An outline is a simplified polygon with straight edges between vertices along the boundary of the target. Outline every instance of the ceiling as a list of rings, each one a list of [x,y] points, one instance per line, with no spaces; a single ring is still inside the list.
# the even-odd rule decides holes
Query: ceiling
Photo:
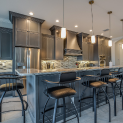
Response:
[[[30,10],[31,11],[35,14],[32,16],[42,19],[46,20],[45,21],[42,27],[45,29],[49,29],[51,26],[55,25],[62,26],[63,22],[63,1],[61,0],[0,0],[0,18],[7,19],[9,20],[9,13],[7,12],[11,11],[27,15],[29,15]],[[123,18],[123,0],[94,0],[95,3],[93,4],[94,24],[94,33],[95,35],[99,35],[104,32],[103,31],[104,29],[108,29],[109,27],[109,16],[107,13],[108,11],[112,11],[113,13],[111,16],[111,30],[113,38],[119,37],[123,35],[122,30],[122,24],[120,20],[121,19]],[[91,21],[92,23],[91,16],[91,7],[88,2],[90,1],[88,0],[65,0],[65,27],[69,30],[80,32],[90,33],[89,31],[92,27]],[[104,36],[109,36],[109,33],[105,31]],[[55,22],[56,19],[59,19],[60,22],[58,23]],[[78,25],[78,28],[75,28],[75,25]]]

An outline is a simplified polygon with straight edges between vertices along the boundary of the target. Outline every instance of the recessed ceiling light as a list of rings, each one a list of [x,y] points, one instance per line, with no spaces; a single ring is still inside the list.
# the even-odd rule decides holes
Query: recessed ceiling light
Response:
[[[59,22],[59,20],[56,20],[56,22]]]
[[[111,39],[113,36],[110,36]]]
[[[103,33],[100,34],[103,35]]]
[[[33,15],[33,12],[28,13],[31,15]]]
[[[75,25],[76,29],[78,26],[79,25]]]
[[[92,30],[89,31],[92,32]]]

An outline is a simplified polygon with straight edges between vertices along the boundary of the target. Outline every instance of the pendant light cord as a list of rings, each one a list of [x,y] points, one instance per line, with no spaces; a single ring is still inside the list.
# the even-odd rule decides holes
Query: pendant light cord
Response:
[[[109,16],[109,39],[111,35],[111,24],[110,17],[110,13]]]
[[[92,21],[92,30],[94,36],[94,32],[93,23],[93,15],[92,4],[91,5],[91,9]]]
[[[64,0],[63,1],[63,28],[64,26]]]

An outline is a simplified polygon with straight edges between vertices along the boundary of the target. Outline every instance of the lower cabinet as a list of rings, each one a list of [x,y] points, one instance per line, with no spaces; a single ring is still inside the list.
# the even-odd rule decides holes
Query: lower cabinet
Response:
[[[11,29],[5,28],[0,27],[0,59],[3,60],[12,60],[12,30]]]

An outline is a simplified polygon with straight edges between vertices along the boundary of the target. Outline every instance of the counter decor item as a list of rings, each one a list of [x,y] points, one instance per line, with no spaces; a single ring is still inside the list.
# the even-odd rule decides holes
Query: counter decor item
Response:
[[[112,67],[113,64],[110,60],[109,65],[109,67]]]

